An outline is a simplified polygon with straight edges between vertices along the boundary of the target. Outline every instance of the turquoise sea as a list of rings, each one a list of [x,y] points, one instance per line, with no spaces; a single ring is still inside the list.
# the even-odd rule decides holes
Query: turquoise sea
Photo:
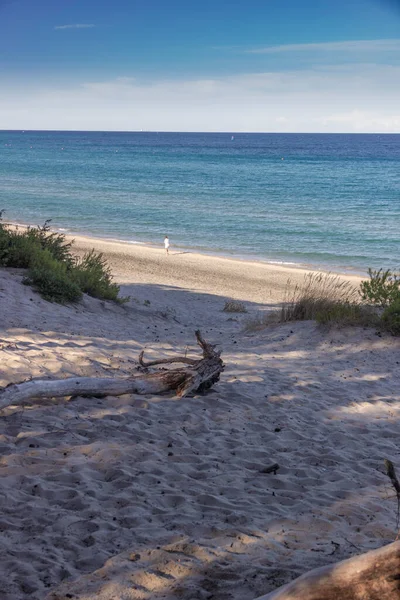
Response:
[[[0,209],[5,209],[4,220],[38,225],[50,217],[54,227],[70,232],[135,242],[162,244],[164,235],[168,233],[172,247],[268,261],[321,267],[339,271],[352,270],[363,273],[370,267],[400,268],[400,135],[276,134],[147,133],[0,131]]]

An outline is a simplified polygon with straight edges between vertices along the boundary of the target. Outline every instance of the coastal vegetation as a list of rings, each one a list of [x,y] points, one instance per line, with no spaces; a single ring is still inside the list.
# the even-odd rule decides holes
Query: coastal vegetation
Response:
[[[322,324],[356,325],[361,326],[376,326],[395,335],[400,335],[400,275],[387,270],[375,270],[369,269],[369,279],[361,282],[359,289],[355,288],[350,282],[344,280],[333,274],[311,273],[305,275],[303,284],[298,284],[293,288],[289,279],[286,290],[285,297],[280,310],[279,321],[284,322],[299,320],[315,320]]]
[[[119,297],[120,288],[113,280],[111,272],[102,254],[90,249],[83,257],[75,256],[72,252],[73,242],[67,242],[64,234],[50,231],[50,220],[46,221],[43,226],[29,227],[21,231],[7,224],[2,221],[2,211],[0,211],[0,266],[12,268],[21,268],[27,270],[23,282],[36,290],[47,300],[60,303],[70,303],[79,301],[84,293],[102,299],[122,303],[128,299]]]
[[[369,269],[368,272],[370,279],[362,282],[360,288],[360,294],[363,301],[379,307],[385,308],[391,305],[400,298],[400,274],[394,273],[389,270],[384,271],[383,269],[375,270]]]
[[[236,301],[232,300],[228,301],[226,301],[223,310],[224,312],[237,313],[245,313],[248,311],[247,310],[243,302]]]
[[[355,304],[357,300],[357,292],[351,284],[335,275],[315,272],[305,274],[303,284],[296,284],[293,289],[290,279],[288,281],[286,287],[284,300],[281,307],[280,318],[281,322],[300,320],[318,320],[319,316],[326,314],[337,306],[350,306]]]

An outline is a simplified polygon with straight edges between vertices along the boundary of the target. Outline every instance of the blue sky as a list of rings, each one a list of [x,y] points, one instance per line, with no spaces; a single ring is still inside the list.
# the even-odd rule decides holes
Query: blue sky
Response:
[[[400,0],[235,0],[162,0],[117,0],[105,2],[98,0],[0,0],[0,129],[47,129],[213,131],[364,131],[400,132]]]

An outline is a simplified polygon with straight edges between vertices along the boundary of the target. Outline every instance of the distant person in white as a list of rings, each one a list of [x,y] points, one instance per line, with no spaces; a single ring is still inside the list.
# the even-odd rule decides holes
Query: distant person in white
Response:
[[[170,245],[168,236],[166,235],[164,239],[164,245],[167,256],[169,253],[169,247]]]

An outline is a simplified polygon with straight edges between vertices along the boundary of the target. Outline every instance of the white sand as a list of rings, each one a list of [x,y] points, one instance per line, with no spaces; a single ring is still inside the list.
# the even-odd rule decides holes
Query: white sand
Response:
[[[244,321],[280,301],[288,277],[302,279],[301,270],[188,254],[164,255],[162,250],[96,241],[105,250],[124,294],[131,294],[132,300],[124,308],[88,298],[74,308],[49,304],[20,282],[21,273],[0,270],[0,386],[35,376],[101,375],[124,376],[135,370],[138,353],[145,346],[148,357],[197,354],[193,332],[199,326],[207,340],[221,344],[226,369],[220,381],[208,395],[178,400],[172,398],[128,396],[118,398],[39,401],[5,409],[0,414],[0,556],[0,600],[126,600],[130,599],[253,600],[306,571],[388,543],[396,537],[396,502],[383,467],[384,457],[392,460],[400,472],[399,424],[400,406],[400,339],[361,329],[324,330],[309,322],[271,326],[260,332],[243,332]],[[244,300],[250,314],[231,314],[221,311],[227,298]],[[281,466],[275,475],[259,472],[276,461]],[[80,237],[78,248],[93,243]]]

